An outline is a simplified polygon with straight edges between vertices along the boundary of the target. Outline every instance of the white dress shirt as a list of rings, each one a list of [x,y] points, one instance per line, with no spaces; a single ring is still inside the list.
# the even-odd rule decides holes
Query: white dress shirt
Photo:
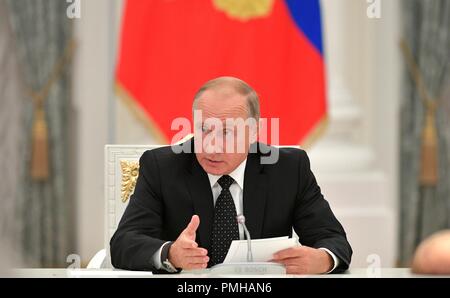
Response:
[[[237,215],[243,214],[243,200],[244,178],[245,171],[247,160],[246,158],[237,168],[228,175],[233,178],[235,182],[231,185],[229,189],[234,201]],[[214,207],[222,189],[218,182],[217,182],[222,175],[213,175],[208,173],[208,176],[213,195]],[[163,246],[169,242],[165,242],[161,247],[152,257],[153,262],[156,268],[159,269],[161,268],[161,253]],[[334,263],[333,267],[328,273],[334,270],[338,265],[338,260],[336,256],[328,249],[324,248],[320,248],[328,253],[333,259]],[[239,224],[239,234],[240,240],[244,240],[244,232],[243,227]]]

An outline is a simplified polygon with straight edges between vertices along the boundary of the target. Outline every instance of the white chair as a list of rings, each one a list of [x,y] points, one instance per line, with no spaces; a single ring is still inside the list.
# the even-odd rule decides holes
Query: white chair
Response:
[[[105,196],[104,249],[97,252],[87,265],[88,269],[113,268],[110,258],[109,242],[115,231],[129,201],[131,195],[134,191],[134,189],[138,175],[139,165],[139,159],[145,151],[161,147],[163,145],[106,145],[105,148],[104,173],[105,173],[104,190]],[[292,147],[299,148],[298,146],[279,146],[282,147]]]
[[[115,231],[129,201],[131,195],[134,191],[135,184],[138,176],[139,164],[139,159],[146,150],[151,150],[162,146],[160,145],[105,145],[104,171],[105,175],[104,179],[105,209],[104,213],[105,219],[104,225],[105,229],[104,234],[104,248],[95,254],[87,266],[87,268],[97,269],[102,268],[112,268],[109,249],[109,242]]]

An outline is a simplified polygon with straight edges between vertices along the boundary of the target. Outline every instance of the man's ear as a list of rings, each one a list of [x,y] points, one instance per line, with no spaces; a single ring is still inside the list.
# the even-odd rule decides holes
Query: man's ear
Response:
[[[257,142],[258,138],[260,123],[259,119],[258,122],[253,124],[249,126],[249,143],[252,144],[256,142]]]

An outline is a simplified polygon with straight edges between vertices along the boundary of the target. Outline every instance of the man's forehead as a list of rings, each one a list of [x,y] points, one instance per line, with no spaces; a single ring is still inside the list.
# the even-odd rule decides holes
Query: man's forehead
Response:
[[[208,89],[202,92],[197,101],[204,104],[217,103],[238,102],[245,103],[246,97],[238,92],[236,89],[230,86],[219,86],[214,88]]]
[[[208,118],[203,118],[196,122],[199,124],[203,124],[207,126],[215,126],[218,124],[222,124],[223,127],[227,127],[245,125],[248,123],[247,119],[238,117],[239,118],[233,118],[221,119],[213,117],[206,117]]]
[[[245,97],[239,94],[235,93],[228,96],[218,97],[211,95],[205,94],[205,96],[200,97],[195,108],[202,111],[204,117],[214,117],[221,118],[225,116],[229,116],[236,115],[236,117],[248,113],[248,106]]]

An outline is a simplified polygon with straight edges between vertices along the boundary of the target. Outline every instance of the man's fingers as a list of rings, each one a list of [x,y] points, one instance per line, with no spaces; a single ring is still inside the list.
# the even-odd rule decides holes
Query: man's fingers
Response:
[[[195,256],[197,257],[190,257],[187,259],[187,263],[192,264],[207,264],[209,261],[209,257],[207,256],[199,256],[201,257]]]
[[[184,240],[180,241],[180,246],[185,249],[194,249],[198,247],[198,245],[195,241],[187,239],[186,237]]]
[[[196,231],[200,223],[200,220],[198,215],[193,215],[190,222],[184,231],[186,233],[191,236],[195,236]]]
[[[283,265],[287,267],[288,266],[302,266],[302,259],[297,257],[293,257],[295,258],[289,258],[283,259],[276,261],[275,262]]]
[[[290,258],[301,257],[301,256],[303,252],[301,248],[302,247],[294,247],[290,248],[279,251],[273,255],[273,260],[275,261]]]
[[[188,251],[184,254],[188,257],[202,257],[207,256],[207,250],[203,248],[191,248],[193,249],[188,249]]]

